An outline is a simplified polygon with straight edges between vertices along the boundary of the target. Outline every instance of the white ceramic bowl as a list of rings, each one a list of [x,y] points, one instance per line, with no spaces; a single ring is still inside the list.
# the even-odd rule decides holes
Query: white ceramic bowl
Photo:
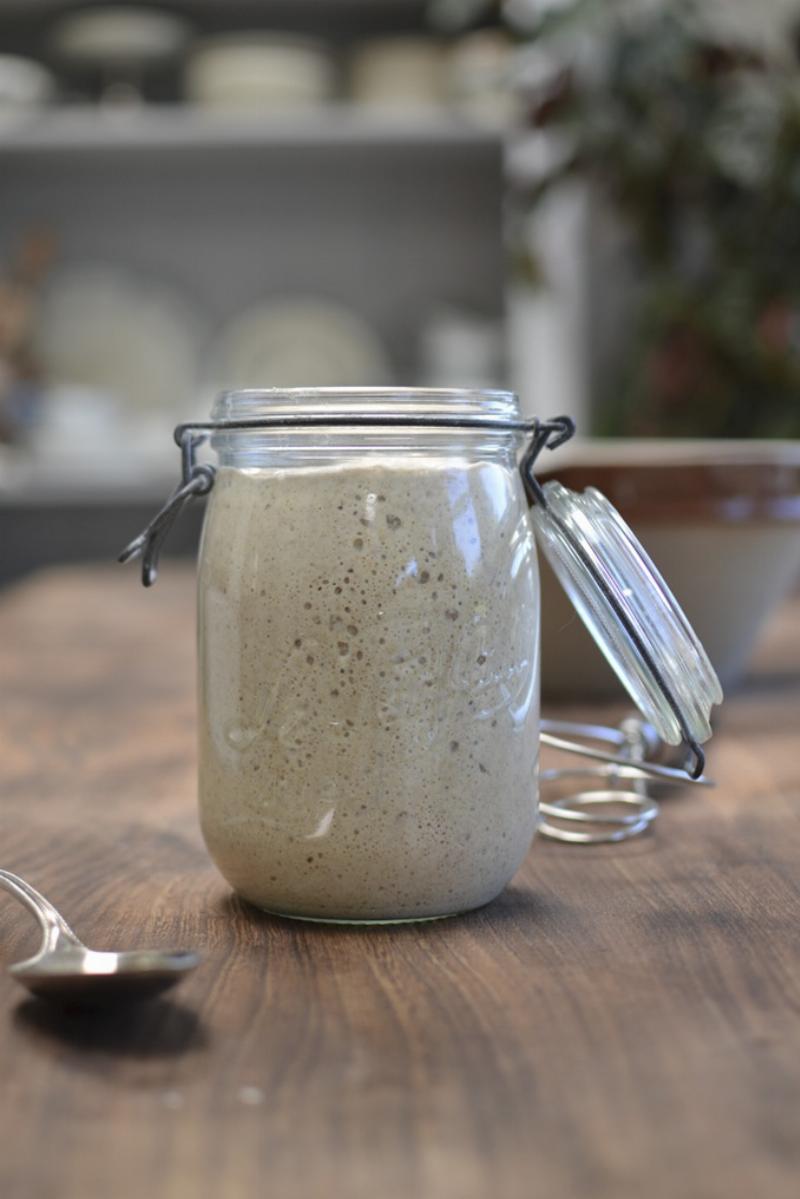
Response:
[[[185,92],[189,102],[213,108],[252,107],[270,107],[283,108],[312,106],[323,103],[332,95],[335,83],[333,65],[324,47],[312,40],[277,34],[253,32],[217,36],[204,39],[193,47],[185,75]]]
[[[173,58],[183,50],[192,30],[189,23],[174,14],[142,7],[122,5],[111,5],[84,9],[64,14],[53,26],[49,40],[51,49],[62,61],[85,66],[125,67],[131,65],[141,66]]]
[[[46,104],[55,94],[55,81],[51,73],[37,62],[20,56],[0,54],[0,114],[10,110],[25,109]]]
[[[363,105],[404,110],[434,105],[444,102],[446,90],[446,65],[444,53],[440,45],[432,38],[408,37],[393,37],[366,41],[357,48],[352,57],[350,72],[350,96],[355,102]]]

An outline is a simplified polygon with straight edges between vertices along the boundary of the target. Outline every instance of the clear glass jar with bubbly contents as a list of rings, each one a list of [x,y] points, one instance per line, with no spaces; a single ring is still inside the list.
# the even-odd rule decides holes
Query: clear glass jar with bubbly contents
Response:
[[[211,441],[220,461],[205,520],[199,574],[200,719],[200,799],[203,834],[220,871],[242,897],[266,910],[297,917],[365,922],[437,917],[470,909],[492,900],[511,879],[529,848],[537,823],[539,589],[534,544],[517,460],[520,434],[509,428],[390,426],[362,423],[369,415],[518,420],[517,400],[509,393],[451,391],[323,391],[241,392],[221,396],[212,415],[216,421],[239,422],[283,414],[297,422],[285,428],[217,428]],[[350,426],[303,427],[296,419],[326,413],[355,419]]]

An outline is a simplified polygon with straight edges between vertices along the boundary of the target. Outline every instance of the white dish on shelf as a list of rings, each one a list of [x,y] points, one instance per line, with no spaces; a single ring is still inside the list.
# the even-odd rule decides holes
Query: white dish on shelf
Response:
[[[191,26],[187,21],[169,12],[133,6],[112,5],[102,7],[82,9],[64,14],[52,26],[49,41],[52,51],[63,61],[88,66],[121,67],[140,66],[170,59],[182,52],[190,36]]]
[[[242,312],[223,330],[213,358],[212,374],[216,385],[233,388],[264,387],[377,385],[391,381],[391,370],[381,342],[369,324],[345,306],[324,299],[296,298],[265,303]]]
[[[192,48],[185,75],[185,92],[189,102],[215,108],[248,107],[305,107],[325,103],[335,89],[333,64],[324,46],[310,39],[262,32],[245,32],[204,38]]]
[[[510,127],[518,114],[518,105],[511,80],[511,68],[514,52],[513,44],[509,36],[501,30],[478,30],[462,36],[449,51],[447,58],[447,91],[452,102],[462,114],[481,127],[489,129],[504,129]]]
[[[120,404],[114,396],[86,386],[58,385],[44,389],[40,414],[29,431],[27,446],[35,467],[48,477],[74,476],[87,473],[92,476],[112,474],[120,461],[125,461],[126,455],[120,452],[125,443],[121,436],[123,421]]]
[[[419,348],[421,381],[423,385],[433,387],[495,388],[503,384],[504,325],[501,319],[486,316],[473,310],[452,306],[440,306],[430,311],[421,326]]]
[[[33,346],[47,379],[53,385],[84,387],[117,398],[128,411],[161,411],[182,416],[193,402],[199,349],[202,339],[202,322],[182,297],[158,282],[142,279],[108,266],[72,266],[55,275],[44,293]]]
[[[444,50],[434,38],[401,36],[368,40],[359,45],[352,55],[350,67],[350,94],[354,102],[368,106],[404,110],[442,104],[445,100],[446,80]]]
[[[49,71],[36,61],[21,56],[0,54],[0,114],[4,116],[7,112],[22,109],[36,108],[46,104],[51,100],[56,90],[55,79]]]
[[[175,450],[170,436],[174,421],[165,414],[145,414],[128,412],[116,397],[82,386],[55,386],[45,390],[39,418],[30,429],[26,440],[27,462],[32,479],[39,487],[68,486],[73,489],[101,484],[130,488],[154,478],[168,479],[174,470]]]

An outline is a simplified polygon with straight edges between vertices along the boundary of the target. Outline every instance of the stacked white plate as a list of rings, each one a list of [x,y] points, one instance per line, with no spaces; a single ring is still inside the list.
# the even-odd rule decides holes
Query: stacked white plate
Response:
[[[197,363],[202,334],[199,319],[181,296],[160,283],[102,266],[75,267],[56,274],[45,292],[37,325],[35,352],[47,379],[55,386],[84,387],[116,398],[129,413],[154,411],[181,415],[194,402]]]
[[[359,386],[380,385],[391,380],[391,370],[382,345],[372,328],[359,316],[346,307],[331,301],[313,298],[296,298],[260,304],[243,312],[224,329],[216,348],[211,369],[214,386],[226,388],[316,386]]]

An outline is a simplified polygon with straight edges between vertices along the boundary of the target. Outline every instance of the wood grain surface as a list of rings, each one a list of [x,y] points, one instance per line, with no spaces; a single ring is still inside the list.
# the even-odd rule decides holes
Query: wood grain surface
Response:
[[[45,574],[0,595],[0,782],[3,864],[43,888],[93,947],[176,945],[201,949],[206,962],[169,1000],[124,1016],[60,1018],[28,999],[4,971],[0,976],[0,1198],[5,1199],[362,1199],[795,1199],[800,1192],[800,753],[800,606],[787,608],[770,629],[748,687],[725,706],[709,757],[717,791],[682,793],[665,803],[655,834],[626,845],[586,848],[539,843],[502,899],[476,914],[438,923],[363,931],[273,920],[238,905],[205,857],[194,812],[194,582],[187,571],[171,566],[153,591],[142,592],[131,570],[73,569]],[[0,893],[3,965],[35,947],[34,922],[10,897]],[[585,717],[614,716],[593,707]]]

